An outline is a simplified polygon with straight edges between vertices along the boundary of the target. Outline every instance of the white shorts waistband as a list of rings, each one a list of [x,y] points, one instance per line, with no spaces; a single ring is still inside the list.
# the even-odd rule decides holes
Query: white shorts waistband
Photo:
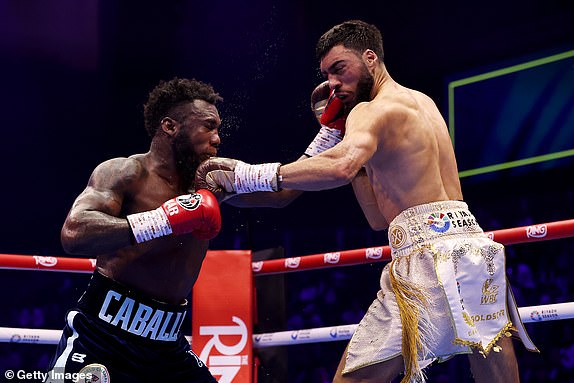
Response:
[[[483,231],[470,211],[466,203],[461,201],[440,201],[414,206],[403,211],[389,224],[388,236],[393,258],[410,254],[413,250],[430,242],[440,237],[454,236],[463,237],[484,236]]]

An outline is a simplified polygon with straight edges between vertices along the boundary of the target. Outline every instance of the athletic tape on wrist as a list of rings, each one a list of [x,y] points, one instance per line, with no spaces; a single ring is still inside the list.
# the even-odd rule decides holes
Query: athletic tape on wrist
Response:
[[[259,191],[278,191],[278,186],[277,181],[278,169],[281,163],[268,163],[256,165],[251,165],[240,161],[236,165],[234,170],[235,178],[235,189],[238,194],[245,193],[249,193]]]
[[[305,152],[305,154],[311,157],[321,153],[326,150],[331,148],[338,144],[342,139],[342,135],[340,130],[332,128],[322,125],[322,126],[318,133],[310,144]]]
[[[172,234],[172,228],[162,207],[160,207],[154,210],[128,215],[127,218],[137,243],[141,243],[156,238],[167,235]]]

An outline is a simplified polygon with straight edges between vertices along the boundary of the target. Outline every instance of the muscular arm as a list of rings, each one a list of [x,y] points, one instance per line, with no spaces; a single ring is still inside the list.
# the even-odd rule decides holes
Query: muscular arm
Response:
[[[381,213],[377,202],[369,179],[365,169],[361,169],[353,180],[352,185],[357,200],[368,222],[372,229],[377,231],[386,229],[389,225],[387,221]]]
[[[136,161],[128,159],[113,159],[100,164],[93,172],[86,188],[75,200],[61,230],[61,241],[65,251],[71,254],[93,257],[98,255],[115,251],[121,248],[132,244],[132,236],[128,221],[124,217],[119,217],[125,193],[130,183],[137,177],[137,173],[141,171]]]
[[[350,183],[361,168],[372,156],[377,148],[377,141],[376,120],[370,111],[367,103],[356,105],[347,118],[346,127],[346,133],[342,141],[332,148],[327,150],[320,154],[313,157],[281,166],[280,171],[282,178],[281,188],[311,191],[335,188]]]

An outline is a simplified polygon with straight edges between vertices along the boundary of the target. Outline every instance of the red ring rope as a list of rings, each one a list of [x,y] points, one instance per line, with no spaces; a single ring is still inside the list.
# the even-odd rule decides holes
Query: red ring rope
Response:
[[[358,249],[309,255],[305,256],[270,260],[253,263],[253,271],[255,275],[279,273],[370,263],[390,260],[390,246],[380,246]],[[487,232],[486,233],[491,238],[505,245],[550,240],[570,237],[574,237],[574,219]],[[91,273],[95,267],[95,259],[60,257],[32,256],[8,254],[0,254],[0,269],[15,269],[61,271]]]

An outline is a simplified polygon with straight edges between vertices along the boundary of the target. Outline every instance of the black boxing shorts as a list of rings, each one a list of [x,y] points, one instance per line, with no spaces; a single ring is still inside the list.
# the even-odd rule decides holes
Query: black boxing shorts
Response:
[[[172,305],[157,301],[112,280],[95,271],[85,293],[81,297],[76,308],[69,311],[66,316],[66,324],[55,356],[50,365],[45,382],[59,383],[96,382],[100,383],[115,382],[129,383],[134,382],[174,382],[213,383],[217,382],[203,362],[193,353],[187,340],[180,330],[188,306],[187,302],[180,305]]]

